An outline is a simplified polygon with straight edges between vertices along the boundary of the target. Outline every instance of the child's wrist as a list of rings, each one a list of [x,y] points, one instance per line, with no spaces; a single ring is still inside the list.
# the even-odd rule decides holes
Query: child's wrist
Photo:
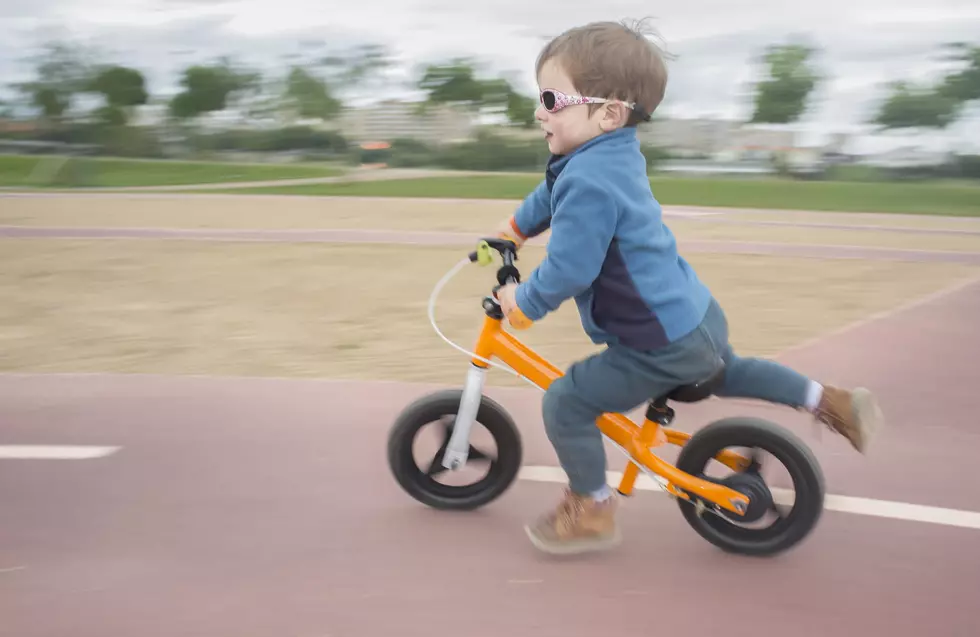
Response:
[[[519,245],[523,244],[527,238],[522,232],[516,220],[516,215],[511,215],[507,221],[506,225],[510,230],[511,238]]]

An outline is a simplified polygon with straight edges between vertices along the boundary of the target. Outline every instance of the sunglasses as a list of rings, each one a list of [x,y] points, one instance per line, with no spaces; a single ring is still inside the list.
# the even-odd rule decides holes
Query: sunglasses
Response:
[[[626,102],[621,100],[579,96],[573,95],[567,95],[554,89],[545,89],[540,92],[539,98],[541,103],[548,112],[554,113],[568,106],[586,104],[617,103],[621,104],[631,109],[635,109],[637,104],[630,102]]]

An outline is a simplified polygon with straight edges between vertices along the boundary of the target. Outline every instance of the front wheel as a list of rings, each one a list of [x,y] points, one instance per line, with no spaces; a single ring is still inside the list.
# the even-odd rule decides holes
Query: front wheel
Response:
[[[463,486],[451,486],[437,482],[435,478],[448,471],[440,465],[453,430],[453,424],[462,396],[462,390],[447,390],[423,397],[410,405],[400,414],[389,433],[388,448],[389,466],[398,484],[412,497],[422,503],[437,509],[471,510],[485,505],[502,495],[511,485],[516,478],[522,462],[522,442],[516,426],[502,406],[482,395],[471,434],[478,423],[490,432],[496,447],[495,454],[470,445],[467,464],[487,464],[488,469],[484,477],[472,484]],[[442,439],[441,446],[432,459],[421,466],[415,461],[414,442],[424,426],[437,423]]]
[[[689,501],[677,499],[686,520],[704,539],[729,552],[758,556],[771,555],[785,551],[802,541],[814,528],[822,514],[825,494],[824,479],[819,463],[805,443],[789,431],[765,420],[753,418],[728,418],[711,423],[694,434],[681,450],[676,463],[677,468],[689,474],[724,484],[749,496],[751,501],[743,519],[729,512],[713,512],[711,503],[705,502],[709,509],[700,511]],[[722,479],[708,477],[706,469],[715,456],[729,447],[747,447],[767,452],[775,457],[786,469],[793,484],[794,503],[790,506],[780,502],[790,499],[789,491],[775,496],[761,476],[761,466],[754,451],[751,467]],[[741,525],[759,521],[767,515],[777,518],[771,525],[761,528],[751,528]]]

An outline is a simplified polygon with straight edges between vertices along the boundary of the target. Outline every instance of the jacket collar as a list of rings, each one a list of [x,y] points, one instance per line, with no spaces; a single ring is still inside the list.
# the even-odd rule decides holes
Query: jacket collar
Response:
[[[636,128],[631,128],[622,127],[611,132],[602,134],[586,142],[567,155],[551,155],[546,165],[546,182],[550,193],[555,181],[571,158],[586,151],[591,148],[601,144],[619,140],[634,141],[637,137]]]

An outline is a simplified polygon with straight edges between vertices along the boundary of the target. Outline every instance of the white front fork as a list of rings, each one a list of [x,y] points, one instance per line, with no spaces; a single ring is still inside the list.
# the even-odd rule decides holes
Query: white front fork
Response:
[[[465,384],[454,426],[453,432],[442,461],[443,467],[452,470],[460,469],[465,465],[470,447],[469,442],[469,433],[479,408],[482,398],[482,393],[487,369],[473,365],[467,373]]]

